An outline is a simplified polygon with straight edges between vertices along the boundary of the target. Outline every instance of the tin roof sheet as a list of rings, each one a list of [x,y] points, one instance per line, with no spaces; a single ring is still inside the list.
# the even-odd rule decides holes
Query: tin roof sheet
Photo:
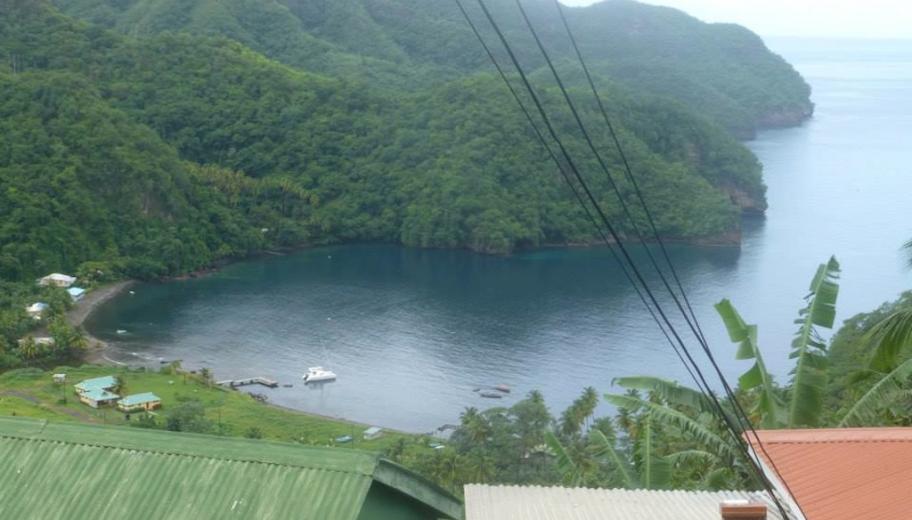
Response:
[[[853,428],[845,429],[767,430],[758,432],[765,452],[758,450],[767,467],[771,469],[770,458],[808,520],[877,520],[909,517],[908,493],[912,486],[912,428]]]
[[[86,391],[94,389],[107,389],[112,388],[117,385],[116,378],[113,376],[104,376],[101,377],[84,380],[74,385],[79,391]]]
[[[120,404],[127,406],[133,406],[148,403],[160,401],[162,400],[155,394],[150,392],[145,393],[129,395],[120,400]]]
[[[460,502],[414,475],[372,454],[355,450],[308,447],[293,444],[129,428],[106,427],[15,418],[0,418],[0,457],[5,471],[0,472],[0,499],[4,518],[39,519],[51,518],[264,519],[305,518],[343,520],[356,520],[372,484],[376,480],[441,512],[440,516],[459,517]]]
[[[768,520],[782,520],[766,494],[761,492],[733,491],[708,492],[704,491],[671,491],[518,486],[466,485],[465,490],[466,520],[703,520],[720,518],[720,505],[727,500],[746,500],[760,502],[768,506]]]

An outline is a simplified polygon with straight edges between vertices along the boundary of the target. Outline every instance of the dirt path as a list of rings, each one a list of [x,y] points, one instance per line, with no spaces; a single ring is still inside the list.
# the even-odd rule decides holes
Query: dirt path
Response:
[[[45,405],[48,410],[68,415],[78,420],[83,421],[94,422],[94,417],[93,416],[86,414],[67,408],[48,405]],[[15,397],[39,406],[43,404],[40,399],[24,392],[14,390],[0,391],[0,396]]]

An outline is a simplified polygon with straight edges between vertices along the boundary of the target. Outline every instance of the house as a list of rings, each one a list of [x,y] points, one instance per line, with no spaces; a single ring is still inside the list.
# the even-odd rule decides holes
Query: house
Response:
[[[848,428],[833,429],[759,430],[756,437],[746,436],[766,475],[780,495],[787,498],[797,520],[854,520],[872,518],[910,518],[909,492],[912,487],[912,428]]]
[[[150,411],[160,408],[162,404],[160,398],[152,392],[130,395],[123,398],[117,403],[117,408],[123,412]]]
[[[373,440],[378,438],[382,436],[383,430],[379,427],[373,426],[368,428],[363,432],[363,436],[364,440]]]
[[[54,384],[64,384],[66,381],[66,374],[64,373],[56,373],[52,376]]]
[[[76,277],[58,273],[52,273],[38,280],[38,284],[41,286],[54,286],[63,288],[67,288],[74,284],[76,280]]]
[[[417,520],[462,519],[462,502],[433,483],[373,453],[351,449],[310,447],[298,444],[142,429],[71,423],[63,423],[4,416],[0,420],[0,450],[8,475],[1,490],[4,517],[25,519],[54,518],[85,518],[238,519]]]
[[[118,386],[117,378],[113,376],[105,376],[101,377],[84,380],[73,386],[77,394],[81,394],[93,390],[110,390]]]
[[[94,388],[78,394],[80,401],[94,408],[98,408],[115,402],[120,399],[120,396],[105,389],[98,388]]]
[[[465,520],[588,520],[592,519],[611,520],[783,520],[773,502],[766,493],[749,491],[706,491],[601,489],[502,485],[466,485],[465,490]]]
[[[86,294],[86,290],[82,288],[78,287],[71,287],[67,289],[67,291],[73,301],[76,302],[80,301]]]
[[[36,302],[26,307],[26,311],[29,316],[36,320],[41,320],[43,313],[48,310],[49,306],[47,303],[41,302]]]

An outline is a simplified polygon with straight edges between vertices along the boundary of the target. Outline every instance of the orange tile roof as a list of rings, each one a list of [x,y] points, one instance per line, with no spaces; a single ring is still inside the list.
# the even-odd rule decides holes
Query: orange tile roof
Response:
[[[760,430],[758,434],[769,457],[756,450],[768,468],[772,468],[770,457],[808,520],[870,520],[912,518],[909,498],[912,491],[912,428],[855,428],[851,429],[778,430]]]

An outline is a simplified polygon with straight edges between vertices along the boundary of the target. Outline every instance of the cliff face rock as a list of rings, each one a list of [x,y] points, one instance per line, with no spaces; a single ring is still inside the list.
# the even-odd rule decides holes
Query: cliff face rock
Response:
[[[759,118],[758,123],[759,128],[779,128],[797,126],[813,116],[815,105],[809,102],[805,105],[788,109],[783,109],[765,114]]]
[[[727,194],[735,205],[740,208],[743,215],[763,215],[768,207],[765,197],[757,197],[735,186],[728,185],[721,188]]]

